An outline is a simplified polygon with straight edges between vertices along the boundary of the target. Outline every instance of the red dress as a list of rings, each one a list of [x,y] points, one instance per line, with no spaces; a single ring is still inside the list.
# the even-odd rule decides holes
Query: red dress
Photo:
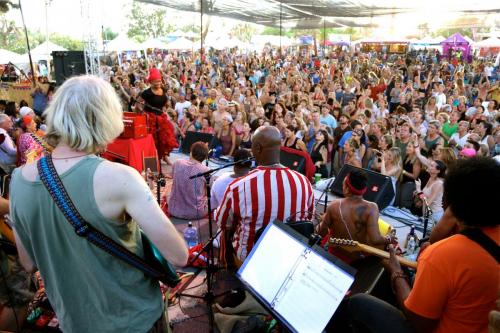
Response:
[[[166,104],[168,99],[165,94],[159,95],[154,94],[150,87],[141,94],[146,104],[144,109],[146,113],[148,129],[148,133],[152,134],[158,153],[160,159],[169,155],[171,151],[179,146],[175,136],[175,130],[173,124],[168,118],[166,114],[160,111]]]

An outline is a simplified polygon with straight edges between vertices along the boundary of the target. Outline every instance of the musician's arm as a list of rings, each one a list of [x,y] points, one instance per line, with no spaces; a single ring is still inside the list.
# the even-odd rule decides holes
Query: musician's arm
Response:
[[[379,215],[379,211],[377,205],[370,202],[371,208],[368,213],[367,226],[366,224],[367,232],[367,239],[370,245],[381,247],[385,247],[386,243],[386,239],[381,235],[378,223]]]
[[[35,265],[34,263],[29,256],[27,251],[21,241],[17,233],[15,228],[14,227],[13,232],[19,257],[19,260],[24,269],[29,273],[33,273],[37,270]]]
[[[99,177],[107,177],[112,185],[109,195],[119,202],[123,202],[125,211],[136,221],[147,236],[155,245],[166,259],[175,266],[184,266],[188,258],[188,253],[186,244],[172,223],[163,212],[154,198],[149,188],[138,172],[131,168],[124,166],[115,167],[112,174],[108,173],[99,173],[101,166],[97,168],[95,180],[99,180]]]
[[[316,233],[322,237],[323,237],[327,234],[328,234],[330,226],[332,225],[333,219],[332,213],[334,203],[328,207],[328,208],[323,216],[322,220],[320,222],[316,227]]]
[[[2,216],[9,213],[10,209],[9,208],[9,200],[6,199],[2,197],[0,197],[0,216]]]
[[[404,312],[415,331],[419,333],[430,332],[435,328],[438,322],[438,319],[434,319],[422,316],[416,313],[410,308],[412,307],[411,302],[407,308],[408,301],[406,302],[412,292],[412,298],[413,296],[412,289],[405,275],[402,270],[399,262],[396,258],[395,252],[393,247],[389,245],[390,259],[383,264],[390,276],[392,287],[397,301],[400,307]],[[417,280],[415,283],[414,289],[418,292],[421,287],[417,286]],[[442,291],[447,288],[440,288],[441,286],[431,289]],[[441,298],[438,291],[435,298],[442,299]],[[435,284],[446,283],[445,281],[441,281]],[[434,301],[430,300],[431,306],[434,305]],[[428,299],[425,303],[429,303]],[[437,279],[433,279],[434,282]],[[439,304],[439,301],[435,303]]]

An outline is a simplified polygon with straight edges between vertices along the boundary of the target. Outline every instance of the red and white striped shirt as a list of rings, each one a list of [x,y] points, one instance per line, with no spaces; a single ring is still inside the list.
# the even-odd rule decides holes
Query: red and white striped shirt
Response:
[[[231,182],[226,190],[222,203],[215,212],[215,219],[219,227],[224,231],[233,225],[235,229],[233,241],[233,246],[237,256],[240,260],[244,260],[254,245],[256,231],[276,219],[283,221],[292,216],[294,220],[312,219],[314,211],[314,195],[310,182],[305,176],[286,167],[267,167],[259,166],[247,175]]]

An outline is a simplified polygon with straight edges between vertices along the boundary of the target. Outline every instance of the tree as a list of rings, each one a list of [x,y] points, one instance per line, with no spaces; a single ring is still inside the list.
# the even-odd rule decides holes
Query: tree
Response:
[[[19,8],[19,6],[11,1],[9,0],[0,0],[0,13],[7,13],[10,9],[15,8]]]
[[[102,36],[103,34],[102,39],[105,40],[110,41],[114,39],[118,36],[118,33],[114,32],[110,27],[107,27],[103,29]]]
[[[141,4],[134,0],[131,11],[128,16],[129,22],[128,32],[127,33],[128,37],[136,39],[138,41],[142,42],[148,38],[155,38],[166,35],[168,33],[174,30],[174,26],[167,23],[166,14],[166,9],[158,9],[158,7],[153,7]]]
[[[231,29],[230,34],[240,40],[246,42],[250,42],[253,35],[255,34],[256,30],[255,26],[252,25],[248,23],[240,23],[236,25]]]
[[[0,14],[0,48],[6,49],[15,52],[19,49],[19,45],[18,40],[23,38],[23,32],[21,28],[16,26],[16,23],[13,21],[9,21],[4,14]],[[20,44],[24,46],[24,43]]]

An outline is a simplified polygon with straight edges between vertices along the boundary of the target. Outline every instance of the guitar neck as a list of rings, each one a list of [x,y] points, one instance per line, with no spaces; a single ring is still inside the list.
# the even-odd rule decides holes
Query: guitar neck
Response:
[[[357,245],[360,251],[363,252],[377,256],[381,258],[387,259],[391,258],[389,252],[364,244],[358,243]],[[408,260],[405,258],[400,256],[396,256],[397,260],[398,258],[399,263],[405,266],[416,269],[417,267],[417,262]]]

